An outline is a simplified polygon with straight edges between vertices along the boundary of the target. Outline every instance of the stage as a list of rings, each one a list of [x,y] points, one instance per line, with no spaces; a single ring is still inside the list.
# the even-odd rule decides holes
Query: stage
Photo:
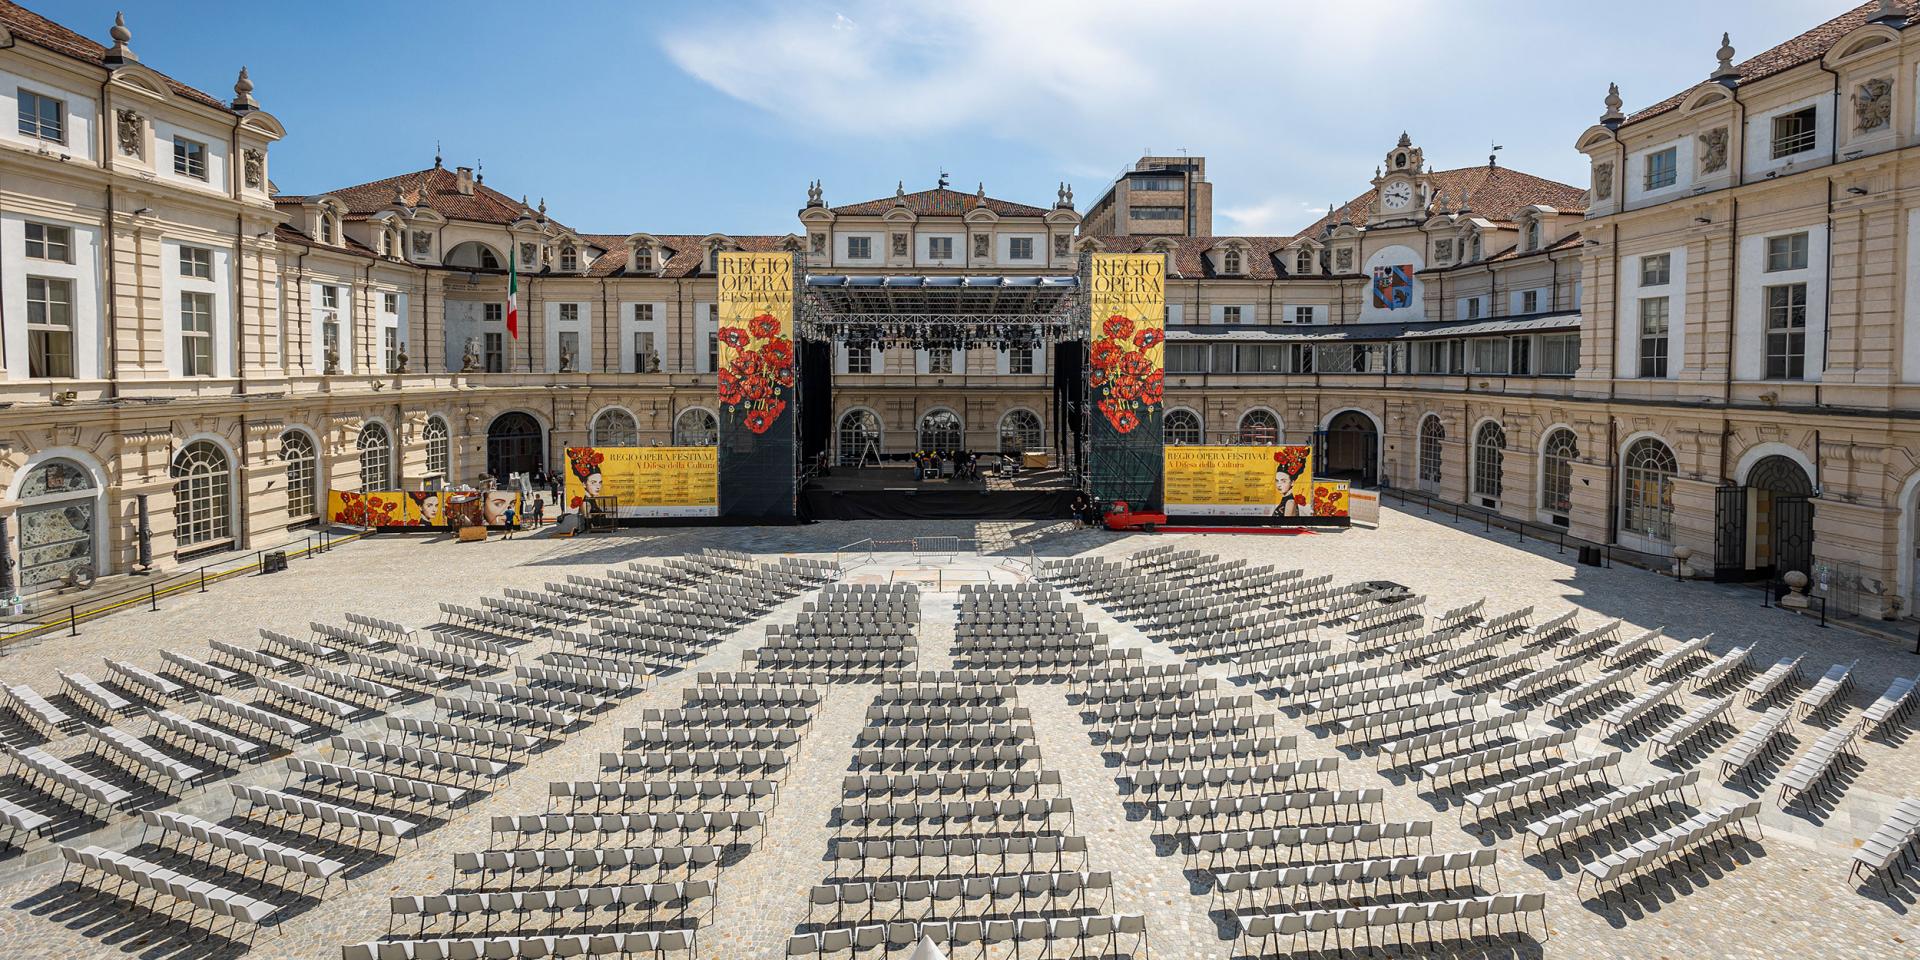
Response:
[[[1058,469],[1024,470],[1008,477],[989,475],[977,480],[942,478],[915,480],[911,464],[833,468],[825,475],[812,478],[801,491],[802,516],[812,520],[897,519],[1044,519],[1068,517],[1076,490],[1066,472]]]

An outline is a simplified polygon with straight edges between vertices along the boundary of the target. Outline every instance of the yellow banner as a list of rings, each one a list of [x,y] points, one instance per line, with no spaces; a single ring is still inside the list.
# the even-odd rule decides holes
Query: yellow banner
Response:
[[[1089,294],[1092,344],[1089,362],[1089,384],[1097,411],[1116,434],[1129,434],[1145,422],[1156,427],[1163,397],[1165,322],[1165,257],[1158,254],[1096,254],[1091,257]]]
[[[564,481],[566,510],[578,511],[586,497],[612,497],[616,518],[675,517],[712,517],[718,514],[717,448],[703,447],[583,447],[566,449],[568,471]]]
[[[1267,516],[1312,516],[1313,491],[1311,447],[1303,445],[1277,446],[1170,446],[1164,449],[1165,512],[1172,515]]]
[[[793,338],[794,257],[786,253],[723,252],[719,256],[719,308],[717,392],[725,418],[735,418],[754,434],[765,434],[789,406],[794,394],[796,361]]]
[[[516,521],[524,522],[519,493],[508,490],[480,491],[343,491],[329,489],[328,494],[328,517],[331,522],[377,528],[444,528],[464,526],[505,526],[510,509]]]

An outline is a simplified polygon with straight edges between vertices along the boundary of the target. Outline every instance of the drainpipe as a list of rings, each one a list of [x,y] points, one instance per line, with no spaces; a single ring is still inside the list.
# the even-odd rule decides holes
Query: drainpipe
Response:
[[[98,101],[100,108],[97,137],[98,165],[110,174],[105,189],[105,219],[103,225],[105,253],[105,295],[103,325],[104,374],[108,399],[119,399],[117,369],[117,288],[116,271],[117,249],[114,225],[116,213],[115,194],[109,165],[110,145],[107,130],[113,114],[109,106],[108,89],[112,80],[112,69],[101,83]]]
[[[602,278],[602,305],[601,324],[604,332],[602,357],[599,365],[608,372],[606,365],[612,350],[610,343],[613,337],[613,332],[616,327],[616,318],[610,314],[608,279]]]

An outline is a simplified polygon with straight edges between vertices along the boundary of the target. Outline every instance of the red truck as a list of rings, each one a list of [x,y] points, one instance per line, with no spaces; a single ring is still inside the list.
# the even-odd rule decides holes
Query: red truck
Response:
[[[1103,522],[1107,529],[1121,531],[1136,530],[1150,533],[1167,523],[1167,514],[1157,512],[1134,512],[1126,500],[1117,500],[1108,504],[1103,515]]]

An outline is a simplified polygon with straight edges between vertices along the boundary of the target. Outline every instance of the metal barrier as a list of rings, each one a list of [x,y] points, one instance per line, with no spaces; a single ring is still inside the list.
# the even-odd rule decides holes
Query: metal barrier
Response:
[[[254,560],[243,565],[215,570],[209,563],[195,569],[135,585],[92,599],[93,606],[81,611],[76,603],[68,603],[66,616],[44,622],[0,637],[0,645],[65,628],[70,636],[78,636],[78,624],[145,603],[150,612],[157,612],[159,599],[185,592],[205,593],[209,585],[240,575],[263,570],[266,552],[285,550],[289,558],[311,557],[367,535],[364,531],[337,537],[329,530],[322,529],[302,538],[290,540],[278,546],[253,550]],[[298,549],[288,549],[295,544],[302,544]]]
[[[1443,514],[1458,526],[1464,517],[1467,523],[1481,522],[1485,533],[1490,534],[1496,528],[1515,533],[1519,543],[1526,543],[1530,535],[1535,542],[1555,544],[1556,553],[1564,554],[1570,545],[1577,551],[1584,546],[1598,550],[1604,567],[1611,568],[1615,560],[1662,575],[1674,576],[1674,562],[1671,558],[1615,544],[1603,544],[1572,536],[1564,529],[1505,516],[1487,509],[1445,500],[1423,492],[1383,486],[1380,490],[1383,496],[1396,498],[1404,504],[1421,504],[1424,515]]]

